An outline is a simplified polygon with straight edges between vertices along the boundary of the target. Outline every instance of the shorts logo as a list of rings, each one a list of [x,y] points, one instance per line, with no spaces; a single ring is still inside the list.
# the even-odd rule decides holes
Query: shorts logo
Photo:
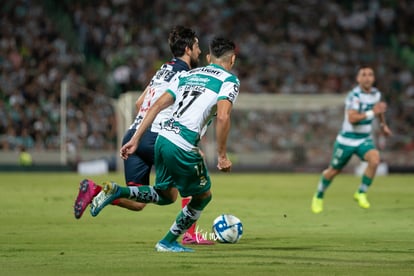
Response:
[[[200,184],[198,185],[203,186],[205,186],[207,183],[207,181],[205,177],[203,176],[201,176],[200,179]]]

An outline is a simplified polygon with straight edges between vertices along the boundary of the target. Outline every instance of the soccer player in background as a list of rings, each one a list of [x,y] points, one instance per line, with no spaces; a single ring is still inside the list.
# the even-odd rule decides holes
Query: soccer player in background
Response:
[[[160,131],[155,146],[155,158],[156,180],[154,186],[136,186],[122,187],[113,182],[105,185],[102,192],[95,197],[91,205],[91,214],[96,215],[109,203],[119,198],[129,198],[139,202],[165,205],[173,203],[177,196],[177,189],[182,197],[191,196],[191,200],[179,213],[171,227],[164,237],[156,244],[155,249],[161,252],[193,252],[191,248],[184,247],[176,241],[200,216],[203,210],[211,200],[211,182],[204,159],[198,148],[200,138],[213,118],[216,117],[216,137],[218,160],[217,168],[221,171],[226,172],[230,171],[232,164],[227,155],[227,140],[230,129],[230,114],[234,103],[238,95],[240,84],[238,78],[230,72],[235,62],[236,56],[234,42],[224,38],[215,37],[210,43],[207,58],[209,65],[191,70],[175,77],[168,89],[151,107],[144,119],[141,126],[127,143],[120,150],[121,157],[127,159],[134,153],[141,143],[146,128],[150,125],[158,113],[173,104],[173,114]]]
[[[323,211],[323,202],[324,194],[336,175],[337,176],[355,153],[362,160],[366,161],[368,165],[363,174],[359,188],[354,194],[354,198],[361,207],[366,209],[370,207],[366,194],[368,189],[372,183],[376,173],[377,168],[380,162],[380,155],[374,144],[372,134],[373,124],[374,118],[379,117],[381,130],[386,136],[393,135],[385,121],[384,113],[386,112],[387,107],[385,102],[381,102],[381,92],[373,86],[375,79],[373,67],[363,66],[359,68],[356,79],[358,84],[354,89],[349,92],[345,102],[345,117],[340,131],[336,138],[329,167],[323,171],[315,194],[312,200],[311,209],[313,213],[319,213]]]
[[[198,38],[193,30],[182,26],[176,26],[170,31],[168,41],[173,57],[170,61],[162,65],[152,78],[149,84],[135,103],[138,111],[135,119],[125,134],[122,143],[123,145],[128,142],[140,125],[151,105],[164,93],[174,76],[181,72],[187,71],[198,66],[200,51]],[[169,118],[171,108],[167,108],[158,114],[151,126],[145,129],[140,145],[136,150],[129,158],[124,160],[124,175],[127,186],[132,186],[149,185],[151,168],[154,163],[154,144],[159,131],[160,131],[162,122]],[[75,218],[79,219],[82,215],[87,206],[91,203],[93,197],[97,195],[101,190],[101,186],[97,185],[91,180],[85,179],[80,184],[79,192],[74,207]],[[213,244],[213,242],[205,239],[200,236],[196,237],[195,229],[196,225],[193,225],[183,237],[183,244]],[[132,200],[121,198],[111,203],[115,205],[134,211],[140,211],[144,208],[146,204]],[[184,205],[188,203],[189,199],[183,197],[182,204]]]

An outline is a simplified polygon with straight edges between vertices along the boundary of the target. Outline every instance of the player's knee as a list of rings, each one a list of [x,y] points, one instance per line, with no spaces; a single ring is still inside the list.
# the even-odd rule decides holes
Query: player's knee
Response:
[[[380,158],[378,157],[374,157],[376,158],[370,158],[372,159],[368,160],[368,165],[372,167],[378,167],[378,166],[380,163]]]
[[[194,209],[202,211],[200,210],[202,210],[208,205],[212,198],[212,194],[209,192],[203,196],[198,197],[194,197],[194,195],[188,205]]]
[[[366,157],[366,161],[367,161],[369,166],[373,167],[377,167],[380,163],[380,155],[378,151],[371,151]]]
[[[159,200],[157,203],[157,205],[168,205],[173,203],[176,201],[178,194],[178,190],[175,188],[171,188],[164,190],[156,189],[156,191],[159,196]]]
[[[333,167],[330,167],[328,168],[327,169],[323,171],[323,175],[326,179],[331,180],[342,171],[338,169],[334,169]]]
[[[170,197],[173,202],[175,202],[177,200],[178,194],[178,190],[175,188],[173,188],[170,193]]]

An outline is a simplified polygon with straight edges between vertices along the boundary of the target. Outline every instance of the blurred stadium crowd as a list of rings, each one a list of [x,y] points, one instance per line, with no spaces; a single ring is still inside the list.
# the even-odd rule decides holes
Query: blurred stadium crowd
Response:
[[[248,0],[174,1],[161,0],[147,1],[117,0],[87,1],[78,0],[55,1],[15,0],[2,3],[0,27],[0,150],[14,150],[20,146],[39,151],[59,148],[60,93],[62,80],[69,80],[68,111],[68,146],[78,149],[116,149],[116,122],[111,100],[126,91],[143,89],[159,65],[170,58],[166,37],[171,27],[180,24],[192,27],[198,32],[205,55],[207,40],[214,34],[232,35],[238,45],[239,58],[235,70],[241,80],[241,93],[298,94],[344,93],[354,86],[356,68],[361,62],[375,67],[378,88],[382,91],[390,107],[387,118],[396,136],[386,142],[391,150],[414,151],[413,125],[414,121],[414,2],[406,0],[396,1],[334,1],[308,0],[294,1]],[[286,143],[291,147],[297,130],[302,129],[296,143],[312,148],[314,144],[320,145],[322,139],[333,141],[338,124],[328,128],[329,115],[325,109],[313,114],[286,113],[281,115],[256,113],[247,119],[235,117],[234,136],[243,137],[246,143],[235,146],[234,150],[260,147],[283,148]],[[256,144],[260,135],[265,142]]]

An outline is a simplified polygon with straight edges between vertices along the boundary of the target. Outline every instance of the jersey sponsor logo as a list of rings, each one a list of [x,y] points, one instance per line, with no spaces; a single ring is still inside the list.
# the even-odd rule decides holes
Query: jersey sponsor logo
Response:
[[[181,133],[180,132],[180,128],[174,125],[175,120],[171,118],[172,119],[167,120],[164,124],[162,128],[168,131],[171,131],[177,134]]]
[[[185,85],[184,90],[187,91],[197,92],[204,93],[206,90],[207,89],[203,86],[199,85]]]
[[[236,83],[235,85],[234,83],[233,88],[234,91],[229,93],[228,98],[231,102],[234,102],[235,99],[238,94],[239,90],[239,87]]]
[[[197,68],[192,70],[191,72],[193,73],[194,72],[202,72],[212,75],[218,76],[222,74],[223,72],[220,70],[212,69],[214,68],[200,67],[202,68]]]
[[[234,84],[233,88],[235,93],[238,93],[239,91],[239,85],[235,84]]]
[[[204,78],[199,76],[193,76],[189,77],[186,81],[188,83],[196,85],[201,85],[205,84],[209,82],[209,78],[205,77]]]

